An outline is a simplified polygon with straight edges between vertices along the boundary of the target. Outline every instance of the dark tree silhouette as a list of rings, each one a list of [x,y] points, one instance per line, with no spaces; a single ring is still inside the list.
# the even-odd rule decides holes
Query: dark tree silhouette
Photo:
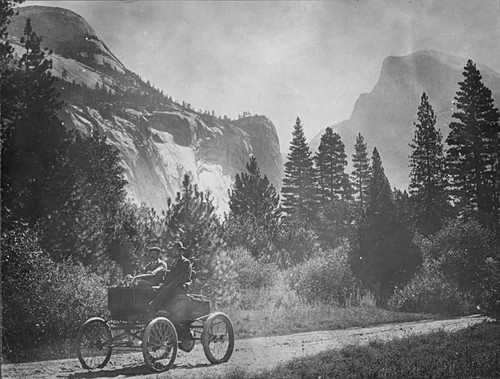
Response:
[[[367,192],[366,212],[359,228],[359,247],[354,251],[352,265],[354,271],[366,287],[370,288],[378,292],[384,299],[391,294],[395,286],[402,284],[411,277],[418,264],[418,259],[412,243],[412,236],[407,231],[403,222],[398,218],[389,182],[385,174],[378,150],[374,148],[372,159],[372,174]]]
[[[352,191],[345,169],[347,163],[344,144],[342,142],[339,133],[334,133],[331,127],[327,127],[325,133],[322,135],[319,147],[315,157],[318,179],[318,183],[322,202],[325,204],[335,199],[349,199]]]
[[[367,150],[367,146],[360,132],[356,138],[355,151],[352,158],[353,168],[351,175],[352,182],[355,196],[362,208],[364,208],[366,201],[366,193],[371,174]]]
[[[295,220],[306,223],[313,218],[317,202],[316,173],[314,168],[314,164],[310,149],[306,142],[303,129],[300,118],[297,118],[292,134],[293,138],[290,145],[288,156],[288,160],[285,165],[285,177],[283,181],[282,194],[282,205],[284,213]]]
[[[443,222],[449,214],[450,207],[448,201],[446,171],[441,132],[435,127],[436,117],[425,92],[423,92],[417,114],[418,121],[414,123],[415,129],[414,136],[410,145],[412,152],[409,165],[411,169],[409,189],[413,205],[413,215],[416,227],[419,232],[426,235],[436,232],[443,226]]]
[[[459,83],[459,88],[455,97],[456,111],[451,116],[456,120],[450,123],[450,132],[446,141],[450,147],[447,152],[447,159],[451,181],[452,192],[459,211],[464,216],[474,216],[487,225],[498,227],[500,218],[500,113],[494,106],[490,90],[483,84],[481,75],[475,64],[470,59],[464,68],[464,81]]]
[[[230,245],[238,244],[247,247],[256,258],[263,254],[271,254],[278,231],[281,212],[279,205],[279,197],[274,186],[269,181],[266,175],[262,176],[258,167],[256,158],[252,156],[246,166],[247,172],[236,174],[233,186],[229,191],[229,205],[230,211],[225,224],[227,238]]]

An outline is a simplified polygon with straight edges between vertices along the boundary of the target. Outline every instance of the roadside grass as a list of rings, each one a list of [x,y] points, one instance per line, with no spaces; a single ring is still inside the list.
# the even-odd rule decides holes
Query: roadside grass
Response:
[[[331,330],[390,323],[412,321],[435,318],[427,314],[404,313],[390,311],[377,307],[373,297],[369,292],[358,293],[352,298],[346,300],[347,306],[341,306],[321,303],[311,304],[306,303],[297,296],[296,292],[290,288],[280,279],[275,285],[266,289],[247,291],[238,301],[219,309],[227,314],[233,322],[236,338],[245,338],[284,335],[296,333],[323,330]]]
[[[287,364],[283,364],[272,370],[256,373],[249,373],[238,369],[227,374],[223,379],[274,378],[335,378],[384,377],[399,378],[432,377],[500,377],[500,323],[486,322],[455,332],[446,332],[442,331],[422,336],[414,336],[388,342],[372,342],[366,346],[349,346],[340,350],[330,350],[313,356],[300,358]]]

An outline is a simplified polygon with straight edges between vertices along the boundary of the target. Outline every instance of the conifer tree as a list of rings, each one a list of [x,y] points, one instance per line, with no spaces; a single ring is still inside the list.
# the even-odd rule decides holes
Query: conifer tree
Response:
[[[398,219],[389,182],[385,174],[378,150],[374,148],[372,159],[372,175],[367,189],[366,210],[359,229],[359,247],[353,253],[352,267],[366,287],[379,291],[384,296],[390,294],[395,286],[400,284],[409,278],[416,267],[415,253],[411,243],[411,235],[405,232],[404,224]]]
[[[229,196],[229,200],[230,216],[240,219],[246,219],[251,218],[256,221],[261,223],[272,219],[275,225],[280,217],[279,206],[279,197],[274,186],[269,181],[266,175],[262,176],[255,157],[251,156],[249,163],[246,164],[247,173],[236,174],[234,184],[232,189],[228,190]]]
[[[22,41],[25,52],[19,61],[11,60],[2,70],[2,101],[1,124],[2,135],[1,184],[2,227],[9,229],[21,221],[38,232],[41,247],[55,260],[60,261],[70,257],[87,265],[98,265],[100,257],[107,260],[111,254],[109,250],[114,238],[114,218],[125,199],[123,169],[117,150],[108,145],[105,140],[96,133],[88,137],[67,131],[56,114],[63,104],[57,89],[57,79],[50,74],[51,62],[40,48],[41,38],[37,36],[29,18],[27,20]]]
[[[29,18],[24,31],[22,42],[26,52],[21,58],[18,65],[8,65],[2,73],[2,107],[1,118],[2,140],[2,204],[3,216],[8,219],[13,214],[16,218],[33,225],[43,216],[58,208],[65,202],[74,182],[74,174],[67,163],[72,138],[58,119],[57,112],[62,104],[55,87],[56,79],[50,74],[51,61],[46,59],[40,47],[41,39],[33,32]]]
[[[366,202],[366,193],[371,174],[367,150],[367,146],[360,132],[356,138],[355,151],[352,158],[353,168],[351,175],[353,185],[354,193],[362,208],[363,208]]]
[[[182,184],[182,190],[178,192],[174,203],[168,203],[170,204],[165,216],[165,223],[166,229],[162,236],[163,245],[170,243],[172,238],[171,232],[178,234],[180,239],[186,247],[188,257],[194,260],[196,267],[202,270],[206,269],[213,254],[220,245],[222,236],[222,230],[220,222],[215,212],[216,210],[215,206],[209,192],[205,192],[199,191],[197,185],[192,183],[189,176],[185,175]]]
[[[283,181],[282,194],[283,201],[282,203],[283,211],[287,216],[292,217],[296,220],[306,222],[310,221],[313,217],[317,203],[316,176],[313,159],[308,145],[307,145],[303,129],[300,118],[297,118],[292,135],[293,137],[290,146],[288,156],[288,160],[285,165],[285,177]]]
[[[394,211],[393,207],[392,194],[388,178],[385,174],[380,155],[377,148],[375,146],[372,156],[372,161],[371,176],[367,192],[367,214],[372,215],[389,214]]]
[[[41,220],[40,225],[45,230],[41,239],[42,246],[50,250],[52,258],[59,261],[67,258],[69,251],[72,257],[88,266],[97,266],[109,258],[121,264],[125,263],[122,258],[124,251],[117,251],[116,228],[119,228],[117,217],[125,201],[126,194],[125,189],[126,182],[119,152],[116,148],[108,144],[105,136],[101,136],[96,130],[89,135],[77,135],[70,149],[71,156],[68,164],[76,179],[65,205]]]
[[[472,61],[468,60],[463,72],[464,81],[459,83],[459,88],[455,97],[456,111],[451,116],[456,120],[450,123],[450,132],[446,141],[450,147],[447,152],[447,160],[451,181],[452,193],[460,213],[466,216],[475,215],[483,222],[491,226],[496,224],[497,228],[500,221],[500,115],[498,109],[494,107],[491,92],[483,83],[481,74]]]
[[[0,3],[0,70],[2,73],[2,77],[0,77],[0,81],[3,77],[4,72],[7,68],[12,59],[13,55],[13,48],[10,44],[8,40],[8,34],[7,27],[10,22],[10,18],[14,15],[14,6],[23,2],[23,0],[2,0]],[[4,100],[4,97],[2,97],[2,104]]]
[[[346,200],[350,197],[351,187],[345,169],[347,163],[344,144],[342,142],[339,133],[334,133],[331,127],[327,127],[325,133],[322,135],[320,144],[315,159],[318,178],[318,182],[321,198],[323,203],[329,202],[335,199],[341,199]]]
[[[409,189],[413,205],[413,215],[416,227],[419,232],[426,235],[436,232],[442,227],[443,222],[449,211],[447,191],[445,160],[443,151],[442,134],[435,126],[436,122],[436,117],[424,91],[421,98],[421,103],[418,108],[417,115],[418,121],[414,123],[415,129],[414,136],[410,145],[412,152],[409,165],[411,169]]]
[[[227,241],[231,245],[241,245],[249,249],[255,257],[272,253],[272,248],[277,236],[281,211],[279,205],[279,197],[274,186],[269,181],[266,175],[262,177],[255,157],[253,155],[246,165],[247,173],[236,174],[233,186],[229,191],[229,205],[230,211],[225,224]]]

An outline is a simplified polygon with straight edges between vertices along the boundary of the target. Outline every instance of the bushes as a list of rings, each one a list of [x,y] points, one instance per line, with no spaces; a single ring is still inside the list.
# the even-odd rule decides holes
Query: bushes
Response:
[[[235,263],[235,267],[238,277],[238,282],[240,289],[246,290],[267,288],[273,285],[279,273],[278,267],[272,263],[264,263],[255,259],[249,254],[243,250],[236,256]]]
[[[466,313],[472,310],[472,301],[471,296],[460,292],[457,285],[446,278],[444,274],[436,267],[431,265],[426,265],[421,271],[417,273],[411,281],[403,289],[396,289],[393,295],[389,300],[388,305],[390,309],[407,312],[419,312],[439,314],[461,314]]]
[[[461,314],[473,311],[482,298],[488,312],[492,312],[491,307],[495,308],[494,298],[498,292],[495,276],[495,262],[491,257],[495,255],[494,239],[490,232],[475,221],[454,220],[436,234],[427,238],[420,237],[416,238],[416,242],[420,249],[424,260],[423,266],[413,279],[402,290],[396,290],[389,302],[390,307],[395,310],[412,311],[452,314]]]
[[[275,255],[270,257],[270,260],[277,263],[280,267],[284,268],[306,261],[311,257],[313,253],[319,250],[319,246],[316,235],[314,231],[297,223],[282,223],[277,240]]]
[[[316,254],[309,260],[293,268],[291,278],[292,281],[291,286],[295,289],[302,300],[310,303],[319,301],[327,303],[335,303],[343,306],[355,288],[355,280],[348,263],[348,250],[344,245],[331,252],[321,252]]]
[[[66,339],[74,339],[82,323],[91,316],[104,315],[106,311],[106,288],[103,280],[80,265],[68,263],[55,263],[43,252],[39,249],[36,238],[30,230],[20,228],[2,234],[2,296],[3,302],[2,315],[3,331],[12,353],[9,359],[15,361],[31,358],[29,354],[32,349]]]
[[[484,279],[482,285],[482,291],[480,299],[480,309],[482,313],[497,320],[500,320],[500,253],[495,258],[491,257],[486,260],[484,271]]]
[[[223,306],[237,303],[244,307],[248,302],[248,295],[253,292],[256,293],[262,289],[271,287],[274,283],[279,274],[278,267],[272,263],[265,263],[255,259],[247,250],[240,248],[235,249],[223,250],[216,253],[212,263],[211,271],[212,273],[203,290],[205,294],[211,297],[213,303],[217,305]]]
[[[202,283],[195,282],[196,287],[198,287],[202,293],[210,298],[212,303],[215,307],[222,306],[236,302],[239,297],[238,291],[237,274],[235,268],[234,255],[233,251],[221,250],[214,254],[208,268],[207,269],[209,273],[209,279]]]
[[[483,270],[487,258],[493,256],[495,247],[493,235],[485,228],[475,221],[470,221],[454,220],[435,235],[428,238],[418,238],[416,241],[421,250],[424,261],[433,263],[445,276],[450,282],[455,283],[462,292],[470,293],[477,299],[481,291],[481,283],[484,276]]]

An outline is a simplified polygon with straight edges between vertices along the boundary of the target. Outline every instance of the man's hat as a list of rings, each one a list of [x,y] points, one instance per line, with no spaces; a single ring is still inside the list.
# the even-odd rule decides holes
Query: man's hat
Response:
[[[186,250],[186,249],[182,243],[183,242],[178,241],[177,242],[176,241],[172,247],[172,249],[175,249]]]
[[[163,250],[160,247],[156,246],[152,246],[148,248],[149,252],[157,252],[159,253]]]

